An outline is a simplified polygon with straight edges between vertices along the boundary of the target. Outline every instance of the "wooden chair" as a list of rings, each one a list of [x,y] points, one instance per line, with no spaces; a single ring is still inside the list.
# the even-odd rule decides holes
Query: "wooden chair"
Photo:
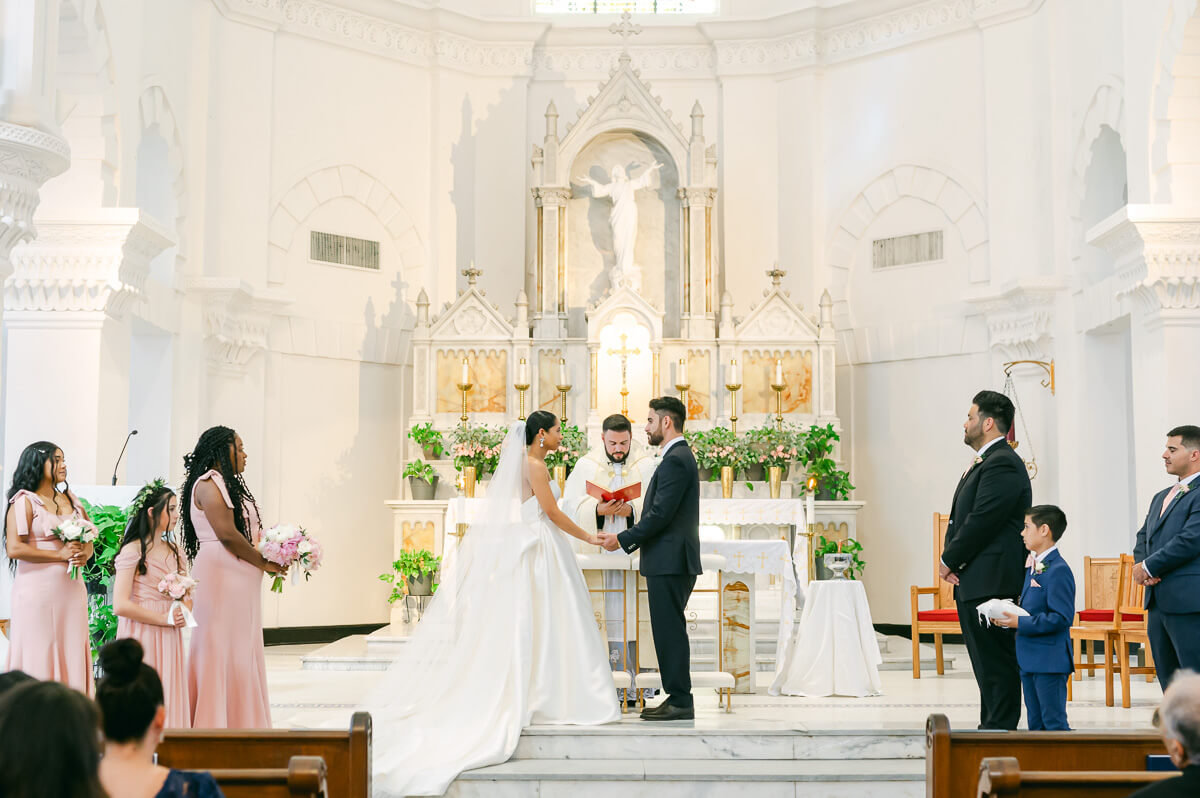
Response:
[[[9,629],[10,619],[0,619],[0,633],[8,637],[9,635]]]
[[[1081,680],[1084,668],[1093,676],[1095,672],[1095,643],[1102,643],[1104,652],[1103,671],[1106,685],[1105,692],[1106,706],[1114,706],[1113,678],[1115,669],[1117,640],[1120,623],[1116,616],[1116,610],[1124,593],[1127,577],[1120,558],[1100,558],[1084,557],[1085,609],[1077,612],[1070,633],[1073,646],[1074,680]],[[1073,690],[1068,682],[1068,700],[1073,699]],[[1082,662],[1082,653],[1086,650],[1087,662]]]
[[[976,795],[980,798],[1033,798],[1040,796],[1059,798],[1125,798],[1132,792],[1161,780],[1179,775],[1170,772],[1109,771],[1099,770],[1071,771],[1024,771],[1015,757],[988,757],[981,761]]]
[[[1147,627],[1146,611],[1143,606],[1144,596],[1144,586],[1134,583],[1132,577],[1134,561],[1132,554],[1121,554],[1122,574],[1125,585],[1119,605],[1116,653],[1117,666],[1122,686],[1122,708],[1131,707],[1130,684],[1130,674],[1146,675],[1148,682],[1152,680],[1156,672]],[[1133,663],[1129,647],[1133,644],[1142,644],[1146,653],[1146,665],[1138,666]]]
[[[191,729],[167,730],[157,750],[158,764],[179,769],[208,771],[262,769],[288,769],[294,756],[321,757],[327,769],[331,794],[340,798],[370,798],[371,760],[371,716],[365,712],[357,712],[352,715],[349,728],[342,730],[243,730]]]
[[[933,580],[935,587],[910,586],[912,639],[913,679],[919,679],[921,675],[919,642],[921,633],[933,635],[936,655],[936,668],[939,675],[944,674],[944,664],[942,634],[961,634],[957,610],[953,595],[953,585],[940,580],[941,557],[950,516],[934,512],[933,517]],[[929,610],[919,610],[919,597],[923,595],[933,595],[933,608]]]
[[[325,761],[320,757],[294,756],[289,759],[287,768],[225,769],[217,769],[209,771],[218,784],[225,798],[327,798],[329,794]]]
[[[946,715],[934,714],[928,717],[926,725],[926,795],[930,798],[959,798],[976,794],[982,760],[989,757],[1015,757],[1025,769],[1037,771],[1077,771],[1092,770],[1145,772],[1146,756],[1164,753],[1161,735],[1152,730],[1136,731],[1034,731],[952,731]]]

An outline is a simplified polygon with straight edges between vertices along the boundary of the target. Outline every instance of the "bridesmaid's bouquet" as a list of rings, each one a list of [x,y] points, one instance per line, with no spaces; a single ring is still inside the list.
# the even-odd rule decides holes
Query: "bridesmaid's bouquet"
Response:
[[[177,607],[182,610],[186,628],[194,628],[197,624],[191,612],[182,604],[182,600],[190,594],[197,584],[197,580],[186,574],[170,572],[160,580],[157,586],[157,590],[172,602],[167,615],[168,619],[173,618]]]
[[[310,578],[312,572],[321,567],[323,552],[318,541],[307,533],[303,527],[291,524],[278,524],[264,530],[257,546],[259,553],[270,562],[283,566],[288,569],[298,565],[303,572],[306,580]],[[271,588],[272,592],[283,593],[283,575],[276,575]]]
[[[91,543],[97,539],[98,533],[94,525],[82,519],[73,517],[65,521],[57,527],[51,530],[51,534],[64,543],[77,542],[84,545]],[[78,579],[80,566],[68,564],[68,575],[70,579]]]

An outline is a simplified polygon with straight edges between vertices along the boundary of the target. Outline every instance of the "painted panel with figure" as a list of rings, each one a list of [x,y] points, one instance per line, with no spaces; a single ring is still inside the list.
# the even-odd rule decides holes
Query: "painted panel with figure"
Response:
[[[782,360],[785,382],[787,386],[782,393],[782,413],[787,414],[811,414],[813,410],[812,394],[813,382],[813,351],[793,352],[751,350],[744,353],[742,413],[776,413],[775,392],[771,387],[776,361]]]
[[[538,353],[538,373],[536,395],[539,409],[546,410],[558,414],[561,408],[561,404],[557,389],[560,361],[563,356],[561,350],[546,350]]]
[[[706,351],[690,351],[687,357],[689,381],[691,385],[688,392],[688,420],[702,420],[710,418],[710,408],[712,404],[712,394],[710,374],[710,353]]]
[[[473,387],[468,395],[467,409],[469,413],[507,413],[508,376],[507,367],[508,351],[494,350],[481,352],[458,350],[442,351],[437,352],[437,392],[436,413],[459,413],[462,409],[461,393],[457,386],[461,378],[463,357],[468,359],[468,371]]]

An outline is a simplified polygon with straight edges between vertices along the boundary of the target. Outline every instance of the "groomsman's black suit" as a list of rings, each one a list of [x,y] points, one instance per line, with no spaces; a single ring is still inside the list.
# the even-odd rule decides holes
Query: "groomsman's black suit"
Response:
[[[699,540],[699,481],[696,461],[686,441],[680,441],[667,448],[647,488],[641,521],[616,536],[620,545],[628,554],[640,549],[640,570],[647,583],[652,632],[664,689],[668,694],[667,704],[687,709],[693,706],[690,677],[690,650],[684,611],[698,575],[702,573]]]
[[[981,728],[1016,730],[1021,713],[1021,687],[1013,630],[980,622],[975,608],[990,598],[1019,599],[1023,585],[1026,551],[1020,534],[1031,503],[1031,483],[1024,463],[1003,438],[989,446],[960,480],[953,501],[941,561],[961,579],[954,591],[960,624],[981,697]]]

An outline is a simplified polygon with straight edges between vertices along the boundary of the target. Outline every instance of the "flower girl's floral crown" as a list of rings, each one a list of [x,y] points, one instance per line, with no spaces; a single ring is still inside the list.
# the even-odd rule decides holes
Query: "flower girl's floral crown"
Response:
[[[150,506],[150,498],[166,487],[168,489],[163,478],[157,478],[146,484],[139,490],[130,506],[130,514],[132,518],[146,511]]]

